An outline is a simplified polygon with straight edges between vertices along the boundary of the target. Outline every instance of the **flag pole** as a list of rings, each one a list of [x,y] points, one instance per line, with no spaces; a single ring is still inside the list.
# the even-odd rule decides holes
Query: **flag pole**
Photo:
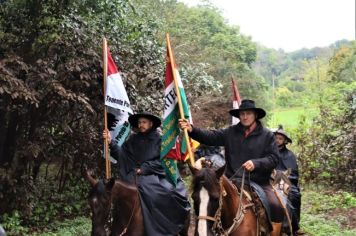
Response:
[[[106,81],[108,68],[107,64],[107,41],[105,37],[103,39],[103,86],[104,96],[104,100],[105,102],[106,92]],[[108,140],[106,137],[104,141],[104,146],[106,169],[106,179],[112,178],[111,177],[111,164],[109,158],[109,151]],[[107,108],[104,104],[104,128],[106,132],[107,130]]]
[[[185,119],[183,109],[181,98],[179,90],[178,83],[176,78],[175,65],[173,54],[170,42],[169,34],[167,33],[166,32],[166,37],[168,52],[170,58],[169,59],[171,63],[172,70],[175,88],[175,89],[177,96],[179,111],[181,119]],[[195,163],[194,156],[191,149],[188,133],[187,128],[184,128],[184,137],[187,143],[187,147],[191,166],[195,166]]]
[[[241,98],[239,93],[238,90],[237,82],[235,81],[233,76],[231,75],[232,86],[233,98],[235,101],[235,98],[238,103],[239,106],[241,103]]]

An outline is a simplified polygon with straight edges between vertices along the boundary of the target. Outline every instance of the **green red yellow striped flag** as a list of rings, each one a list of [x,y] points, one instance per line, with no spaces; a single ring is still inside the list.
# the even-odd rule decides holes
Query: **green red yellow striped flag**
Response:
[[[186,148],[186,143],[184,138],[180,146],[179,142],[179,138],[180,130],[178,124],[178,120],[180,116],[178,104],[178,97],[176,92],[173,73],[175,73],[175,78],[176,78],[181,99],[185,119],[190,119],[190,112],[182,82],[178,71],[175,65],[170,60],[169,50],[167,48],[167,59],[165,79],[164,111],[163,120],[163,129],[161,149],[161,158],[162,164],[165,169],[168,179],[174,184],[178,183],[177,182],[178,171],[177,166],[177,161],[181,161],[182,157],[185,158]]]

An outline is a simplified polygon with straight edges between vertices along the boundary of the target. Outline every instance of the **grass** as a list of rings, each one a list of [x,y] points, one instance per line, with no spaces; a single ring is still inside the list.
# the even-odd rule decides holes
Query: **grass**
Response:
[[[293,108],[286,108],[276,109],[273,113],[271,120],[269,122],[268,126],[271,127],[275,128],[280,124],[284,125],[283,126],[288,128],[289,130],[294,129],[297,127],[299,122],[302,115],[306,116],[306,118],[307,122],[311,122],[314,116],[318,115],[318,110],[319,109],[315,108],[291,107]]]
[[[40,236],[86,236],[90,235],[91,229],[91,219],[89,218],[83,217],[79,217],[72,220],[66,220],[62,222],[56,222],[51,225],[48,229],[43,232],[35,234],[31,234],[33,235]]]
[[[325,220],[325,215],[323,214],[311,215],[307,214],[303,214],[301,218],[302,223],[301,225],[302,229],[306,232],[307,235],[316,236],[352,236],[356,235],[356,229],[349,229],[351,230],[345,229],[341,229],[341,225],[339,222],[335,221]]]
[[[325,188],[312,188],[309,186],[302,190],[302,204],[301,227],[307,236],[352,236],[356,235],[356,225],[350,225],[348,220],[356,210],[356,194],[348,192],[328,190]],[[24,235],[47,236],[83,236],[90,235],[91,229],[91,220],[87,217],[78,217],[74,219],[70,219],[60,222],[55,222],[48,225],[40,231],[33,229],[23,228],[19,231],[19,226],[16,226],[17,230],[13,229],[8,235]]]
[[[317,236],[327,236],[331,235],[336,236],[347,236],[356,235],[356,230],[355,226],[347,225],[347,218],[351,216],[353,211],[351,210],[356,208],[356,194],[340,191],[312,190],[304,190],[302,193],[302,204],[301,227],[308,235]],[[340,213],[334,213],[336,209]]]

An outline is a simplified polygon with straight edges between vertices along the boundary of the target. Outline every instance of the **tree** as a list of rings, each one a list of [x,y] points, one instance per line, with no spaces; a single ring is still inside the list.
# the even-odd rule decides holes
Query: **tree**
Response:
[[[356,75],[356,41],[353,41],[350,45],[346,45],[341,47],[340,49],[336,51],[332,58],[330,60],[330,66],[328,72],[329,75],[333,81],[337,82],[341,82],[350,83],[354,81],[355,81]]]
[[[163,96],[159,89],[163,87],[162,79],[164,67],[163,47],[157,42],[155,25],[141,19],[133,5],[126,1],[115,0],[111,1],[54,1],[31,0],[29,1],[6,1],[0,5],[0,125],[0,192],[0,212],[10,214],[17,209],[21,209],[21,216],[25,223],[34,224],[49,221],[67,214],[84,213],[80,204],[85,204],[85,191],[77,190],[78,194],[61,196],[66,190],[77,187],[80,180],[80,169],[84,164],[103,169],[100,134],[102,127],[103,108],[101,56],[101,42],[103,34],[108,38],[113,55],[117,55],[117,62],[124,72],[124,76],[131,102],[134,108],[139,107],[158,113],[162,108],[156,105],[155,99]],[[66,197],[68,201],[79,201],[76,207],[67,208]],[[140,86],[148,85],[148,88],[139,90]]]

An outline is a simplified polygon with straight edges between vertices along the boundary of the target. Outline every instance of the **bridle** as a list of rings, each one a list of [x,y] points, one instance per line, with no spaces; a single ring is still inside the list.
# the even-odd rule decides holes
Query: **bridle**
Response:
[[[217,210],[215,213],[214,217],[210,216],[203,216],[199,215],[197,218],[199,221],[200,219],[207,220],[215,222],[214,223],[211,229],[214,235],[221,235],[226,236],[228,235],[237,229],[242,222],[247,208],[253,206],[253,203],[246,204],[244,205],[242,201],[243,193],[242,189],[240,192],[240,203],[239,205],[231,226],[226,230],[223,228],[221,220],[221,215],[223,203],[223,198],[227,196],[227,193],[223,185],[223,176],[221,176],[219,180],[220,189],[219,198],[219,205]],[[242,184],[242,188],[244,185],[245,170],[243,173]],[[236,190],[237,191],[236,185],[232,185],[235,191]]]

